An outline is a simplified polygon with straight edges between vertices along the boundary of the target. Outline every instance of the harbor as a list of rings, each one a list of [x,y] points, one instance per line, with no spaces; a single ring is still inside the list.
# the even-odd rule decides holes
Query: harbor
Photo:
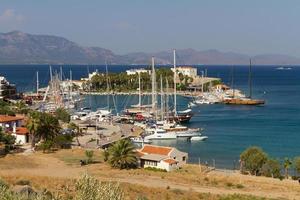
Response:
[[[283,145],[276,142],[282,140],[283,135],[278,132],[287,132],[292,136],[295,132],[290,125],[278,129],[275,132],[263,124],[256,126],[260,131],[252,131],[253,122],[264,118],[268,118],[270,112],[275,112],[275,109],[269,110],[270,108],[284,103],[283,97],[273,96],[272,87],[268,84],[280,84],[275,80],[271,82],[265,82],[259,77],[265,77],[265,72],[260,69],[269,71],[278,74],[278,78],[283,72],[271,67],[266,68],[254,66],[253,73],[254,82],[253,95],[266,100],[267,104],[261,107],[256,107],[234,106],[223,104],[202,104],[192,107],[193,116],[189,123],[184,125],[190,128],[201,128],[203,136],[208,136],[207,140],[199,142],[195,141],[188,141],[183,139],[175,140],[152,141],[152,144],[177,147],[181,150],[189,153],[189,162],[196,163],[198,162],[199,157],[211,163],[215,158],[217,167],[233,169],[234,164],[238,159],[238,153],[248,146],[254,144],[265,147],[273,156],[283,157],[288,154],[298,154],[294,151],[290,152]],[[111,109],[114,114],[120,113],[131,105],[137,105],[139,102],[139,91],[119,93],[109,92]],[[97,109],[107,107],[107,94],[105,90],[104,92],[87,92],[82,95],[81,107],[89,107],[94,113]],[[235,81],[236,95],[239,88],[248,94],[248,78],[249,66],[235,67]],[[222,74],[221,79],[226,86],[231,86],[231,67],[209,67],[207,76],[220,77],[218,74]],[[194,98],[192,94],[200,95],[202,91],[188,91],[185,96],[183,91],[177,91],[177,106],[178,110],[183,110],[187,109],[189,104]],[[76,66],[71,68],[64,66],[63,71],[64,76],[67,80],[71,69],[72,69],[74,81],[86,76],[86,67],[78,67]],[[45,66],[39,69],[40,83],[40,88],[47,86],[49,78],[49,66]],[[142,100],[143,104],[151,104],[151,91],[143,91]],[[36,69],[30,72],[32,78],[26,84],[31,83],[31,91],[35,91],[36,83]],[[15,84],[20,92],[20,86],[27,85],[11,79],[8,73],[5,77],[11,82]],[[174,99],[173,87],[169,89],[170,106],[171,110]],[[244,127],[237,128],[234,122],[238,120]],[[271,133],[272,137],[262,137],[256,132],[268,135]],[[101,66],[97,69],[101,72],[105,72],[105,66]],[[201,71],[205,71],[205,67],[197,67],[201,77]],[[53,71],[60,71],[60,66],[53,66]],[[159,88],[157,92],[158,98],[158,105],[160,105],[160,92]],[[292,106],[297,97],[294,97],[289,100]],[[287,70],[283,73],[291,73],[298,68],[291,70]],[[119,67],[120,72],[124,71],[129,68]],[[275,145],[282,150],[279,152],[273,148]],[[250,140],[241,139],[250,136]],[[113,71],[117,68],[108,66]],[[95,68],[90,67],[90,71],[95,71]],[[114,96],[115,106],[111,96]],[[238,143],[234,138],[240,138]],[[229,150],[224,154],[223,149]],[[297,84],[294,84],[293,88],[297,88]],[[229,94],[233,90],[227,89]],[[298,117],[291,117],[296,120]],[[119,138],[122,134],[118,133]],[[246,119],[242,116],[248,116]],[[274,118],[275,121],[280,118]],[[276,116],[275,113],[270,115]],[[288,144],[294,143],[289,141]],[[283,109],[279,107],[277,110]],[[134,126],[133,122],[130,126]],[[165,95],[168,92],[164,91]]]

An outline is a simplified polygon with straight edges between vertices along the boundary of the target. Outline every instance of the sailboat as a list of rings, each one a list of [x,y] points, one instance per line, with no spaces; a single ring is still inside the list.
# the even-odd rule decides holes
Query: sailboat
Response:
[[[172,120],[180,123],[184,123],[189,122],[193,115],[192,110],[190,108],[183,111],[177,111],[177,96],[176,79],[176,74],[177,76],[176,69],[176,51],[174,48],[173,53],[173,59],[174,77],[174,111],[169,115],[169,119],[167,120]]]
[[[228,98],[223,101],[223,103],[227,104],[238,105],[260,105],[265,104],[265,102],[264,100],[256,99],[252,99],[252,67],[251,60],[250,58],[249,72],[249,76],[248,80],[249,86],[249,93],[248,97],[235,97],[234,92],[234,88],[233,91],[233,96],[232,98]],[[233,83],[233,78],[232,81]]]

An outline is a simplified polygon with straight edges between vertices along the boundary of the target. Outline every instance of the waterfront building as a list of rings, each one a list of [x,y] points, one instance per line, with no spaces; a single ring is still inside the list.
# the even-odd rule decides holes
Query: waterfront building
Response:
[[[14,84],[10,84],[5,77],[1,76],[0,77],[0,99],[9,98],[15,98],[17,94],[16,87]]]
[[[176,67],[177,74],[181,73],[182,74],[187,76],[190,77],[194,78],[197,77],[197,68],[196,68],[189,66],[178,66],[180,67]],[[171,69],[174,73],[174,68],[172,68]]]
[[[81,81],[90,81],[91,80],[93,76],[98,75],[103,75],[103,74],[98,72],[98,70],[95,71],[91,73],[89,73],[87,78],[81,78]]]
[[[141,69],[132,69],[126,70],[126,74],[129,75],[134,75],[140,73],[146,73],[150,74],[152,72],[149,70],[147,70],[143,68],[139,68]]]
[[[168,171],[171,171],[179,168],[186,163],[188,156],[188,154],[180,151],[175,148],[171,147],[166,147],[151,145],[145,145],[140,149],[138,151],[140,167],[144,168],[151,167]]]

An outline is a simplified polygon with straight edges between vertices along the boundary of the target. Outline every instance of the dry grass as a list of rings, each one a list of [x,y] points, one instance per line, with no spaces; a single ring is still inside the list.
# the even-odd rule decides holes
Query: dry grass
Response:
[[[26,169],[35,168],[39,166],[39,163],[32,159],[26,159],[26,157],[21,155],[18,155],[10,154],[2,158],[0,158],[0,169]]]
[[[288,180],[281,181],[276,179],[261,177],[255,177],[243,175],[236,173],[213,172],[207,173],[200,172],[199,166],[193,165],[187,165],[182,169],[168,173],[166,172],[156,172],[142,169],[126,170],[113,169],[103,161],[101,150],[94,150],[94,156],[95,164],[80,167],[79,160],[86,159],[85,153],[85,149],[74,149],[72,150],[62,150],[52,153],[47,154],[37,153],[28,156],[20,155],[9,155],[0,159],[0,175],[11,184],[15,184],[20,180],[29,180],[32,186],[41,190],[45,188],[57,192],[70,191],[67,193],[72,193],[73,189],[74,178],[78,178],[82,174],[86,172],[104,181],[111,180],[121,182],[125,192],[129,199],[136,199],[132,197],[142,197],[146,196],[149,199],[177,199],[220,199],[219,194],[225,195],[234,193],[249,194],[260,196],[269,196],[270,193],[274,196],[286,196],[287,199],[297,199],[295,197],[300,196],[300,188],[297,182]],[[234,200],[240,198],[230,198]]]
[[[80,165],[80,160],[86,160],[87,158],[85,154],[85,150],[83,149],[79,149],[68,149],[58,151],[53,154],[53,157],[57,158],[62,161],[69,165]],[[103,158],[102,151],[100,150],[94,150],[93,162],[96,163],[98,163],[103,162]]]

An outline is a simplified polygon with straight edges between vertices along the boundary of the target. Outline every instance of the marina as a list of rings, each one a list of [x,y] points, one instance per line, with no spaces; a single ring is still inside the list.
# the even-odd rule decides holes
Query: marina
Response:
[[[263,106],[246,107],[242,106],[237,107],[229,105],[219,104],[198,104],[191,107],[194,115],[187,127],[192,128],[203,128],[202,135],[209,137],[204,141],[189,141],[184,139],[174,140],[153,140],[152,144],[167,146],[173,146],[181,150],[189,153],[189,161],[193,163],[197,163],[199,157],[210,162],[215,158],[217,167],[233,169],[233,163],[237,162],[239,154],[242,150],[251,145],[256,145],[261,146],[269,152],[272,156],[280,158],[290,155],[295,155],[299,154],[296,149],[288,148],[296,145],[297,121],[299,119],[297,103],[299,98],[297,91],[299,87],[297,80],[299,80],[299,68],[295,67],[291,70],[282,71],[276,69],[276,67],[253,66],[253,95],[266,100],[267,104]],[[30,73],[26,76],[19,76],[18,73],[11,73],[3,67],[1,73],[12,83],[16,84],[18,91],[34,91],[36,83],[35,79],[36,75],[36,71],[39,71],[40,83],[40,87],[47,86],[49,78],[49,66],[33,66],[24,73]],[[138,90],[135,94],[127,93],[113,95],[117,106],[111,111],[115,113],[123,110],[130,105],[137,105],[139,101]],[[107,106],[107,97],[105,93],[99,94],[89,94],[85,93],[83,96],[82,106],[89,107],[94,111]],[[240,75],[235,78],[235,87],[244,91],[248,91],[248,76],[249,66],[235,66],[235,73]],[[221,78],[226,85],[230,85],[231,81],[231,67],[221,66],[209,66],[208,75]],[[72,68],[73,75],[73,79],[77,80],[87,75],[86,67],[78,66],[63,66],[63,72],[67,76]],[[182,92],[178,91],[177,100],[177,106],[179,110],[185,110],[191,101],[192,95],[182,95]],[[116,72],[132,68],[132,66],[109,66],[110,70]],[[146,105],[152,93],[143,92],[142,100]],[[101,72],[105,72],[105,66],[99,66],[94,68],[90,67],[91,71],[97,69]],[[270,127],[275,124],[281,124],[275,131]],[[21,70],[22,66],[13,66],[15,70]],[[293,108],[293,112],[287,114],[285,110]],[[198,65],[198,71],[203,71],[206,69]],[[158,91],[158,106],[160,103],[160,91]],[[53,69],[59,71],[60,66],[53,66]],[[170,102],[172,99],[173,92],[169,92]],[[23,87],[30,84],[31,89]],[[270,78],[271,72],[274,77]],[[288,122],[283,119],[290,119]],[[28,77],[33,77],[30,79],[25,79]],[[232,91],[229,88],[228,93]],[[113,104],[112,99],[110,104]]]

